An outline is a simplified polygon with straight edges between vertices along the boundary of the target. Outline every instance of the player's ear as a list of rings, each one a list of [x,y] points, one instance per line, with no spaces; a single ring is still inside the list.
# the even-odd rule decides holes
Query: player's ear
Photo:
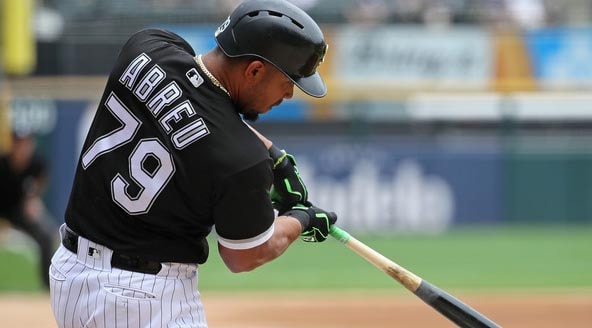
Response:
[[[266,67],[264,63],[262,61],[258,60],[249,61],[244,71],[245,78],[250,82],[257,82],[263,78]]]

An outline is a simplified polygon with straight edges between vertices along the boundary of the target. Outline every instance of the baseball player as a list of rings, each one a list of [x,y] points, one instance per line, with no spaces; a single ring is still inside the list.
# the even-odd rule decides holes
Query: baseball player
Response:
[[[12,134],[12,144],[7,154],[0,154],[0,203],[0,219],[5,219],[15,228],[29,235],[38,246],[39,254],[39,270],[42,283],[44,288],[49,288],[49,279],[47,273],[50,266],[50,261],[55,248],[55,228],[51,217],[42,200],[43,193],[47,184],[47,165],[44,157],[36,152],[36,140],[33,134],[15,130]]]
[[[241,3],[215,33],[217,47],[203,55],[196,55],[189,44],[175,33],[156,29],[143,30],[133,35],[123,47],[110,75],[81,154],[65,216],[65,223],[60,229],[62,244],[53,257],[50,272],[52,309],[59,327],[206,327],[207,323],[197,287],[197,268],[208,259],[208,244],[206,238],[215,226],[220,256],[231,272],[249,271],[278,257],[300,236],[306,241],[319,242],[324,241],[337,215],[312,205],[308,200],[306,188],[299,176],[293,156],[281,150],[243,121],[252,120],[292,96],[294,84],[311,96],[323,97],[327,88],[316,70],[323,60],[327,46],[318,25],[303,11],[286,1],[270,0],[252,0]]]

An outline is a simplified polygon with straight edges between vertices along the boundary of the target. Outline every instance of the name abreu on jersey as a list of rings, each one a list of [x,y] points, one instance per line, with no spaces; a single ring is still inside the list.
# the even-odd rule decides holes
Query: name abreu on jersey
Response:
[[[146,106],[170,138],[173,145],[178,149],[182,149],[209,134],[209,130],[202,118],[195,119],[191,117],[197,114],[190,101],[186,100],[170,109],[164,109],[183,97],[183,93],[176,81],[172,81],[157,91],[156,90],[165,79],[166,73],[157,63],[150,67],[140,80],[137,79],[152,60],[146,53],[142,53],[132,60],[120,77],[119,82],[132,92],[135,97]],[[205,81],[194,67],[185,74],[190,83],[197,88]],[[181,124],[186,121],[185,125]]]

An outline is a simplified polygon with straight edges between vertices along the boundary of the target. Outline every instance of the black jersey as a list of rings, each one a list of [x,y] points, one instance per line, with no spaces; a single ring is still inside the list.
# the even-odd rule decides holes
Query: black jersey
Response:
[[[65,216],[67,225],[82,236],[120,252],[163,262],[204,263],[209,252],[206,237],[215,225],[220,242],[227,247],[238,249],[250,248],[267,240],[273,232],[274,213],[269,194],[273,178],[270,158],[264,145],[242,120],[227,94],[211,82],[196,62],[194,51],[188,43],[176,34],[164,30],[148,29],[134,34],[123,47],[109,78],[99,106],[82,150]]]

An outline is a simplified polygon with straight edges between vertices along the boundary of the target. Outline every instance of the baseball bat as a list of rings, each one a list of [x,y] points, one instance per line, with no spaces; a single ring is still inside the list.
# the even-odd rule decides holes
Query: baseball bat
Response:
[[[389,275],[422,300],[436,310],[460,327],[465,328],[491,328],[500,326],[458,299],[436,286],[424,280],[418,276],[399,265],[353,237],[349,233],[334,225],[330,229],[330,234],[335,238],[379,269]]]

